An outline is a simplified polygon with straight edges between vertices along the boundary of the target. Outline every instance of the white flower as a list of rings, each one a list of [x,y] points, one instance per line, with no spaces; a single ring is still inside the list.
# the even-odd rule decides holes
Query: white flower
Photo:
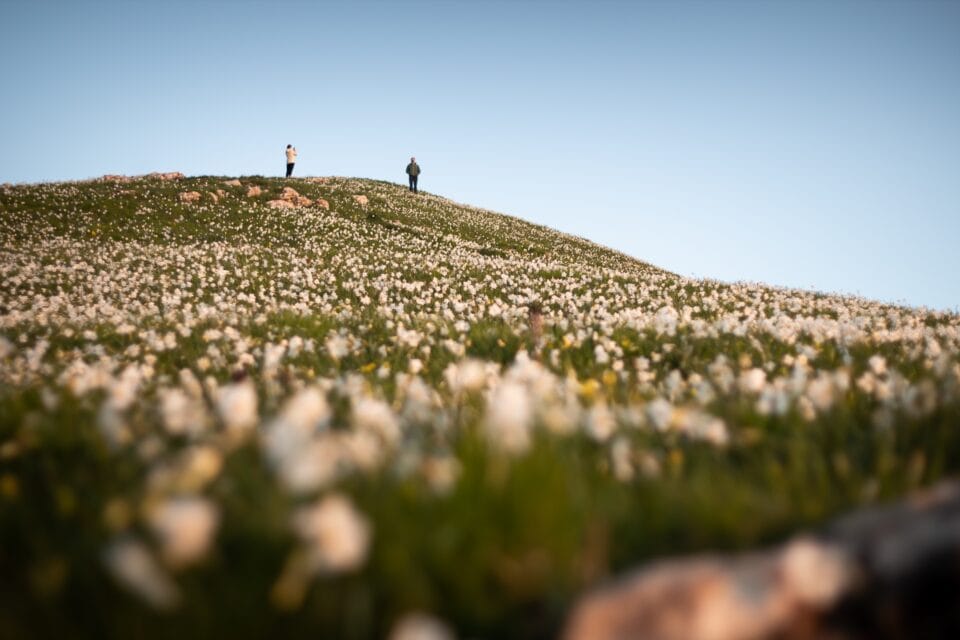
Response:
[[[269,375],[276,372],[275,371],[280,364],[286,352],[286,348],[281,344],[274,344],[268,343],[264,345],[263,354],[263,363],[262,367],[265,373]]]
[[[137,397],[137,393],[141,383],[141,377],[140,368],[129,364],[124,370],[118,380],[113,381],[109,388],[109,392],[110,396],[109,401],[112,407],[119,411],[123,411],[129,408],[133,404]]]
[[[479,391],[486,384],[486,370],[484,365],[480,361],[473,359],[469,359],[456,363],[452,363],[444,370],[444,376],[452,392],[457,393],[465,392],[467,393]]]
[[[457,357],[462,357],[465,353],[466,349],[463,344],[455,340],[449,339],[445,339],[442,343],[445,349],[453,355]]]
[[[742,372],[738,380],[738,386],[742,392],[754,394],[760,393],[764,388],[766,381],[766,374],[764,370],[760,368],[753,368],[749,370]]]
[[[218,388],[216,396],[216,404],[218,413],[228,432],[238,433],[247,431],[256,425],[258,420],[257,407],[257,395],[252,383],[247,381]]]
[[[671,404],[663,398],[657,398],[649,403],[646,408],[646,413],[647,417],[657,430],[662,431],[666,430],[669,426],[673,412],[673,408]]]
[[[612,413],[609,409],[605,402],[597,402],[588,412],[587,416],[586,429],[587,433],[595,440],[599,442],[604,442],[609,439],[616,429],[616,422]]]
[[[303,351],[305,344],[303,338],[299,336],[294,336],[289,340],[288,350],[288,354],[290,358],[295,358]]]
[[[633,479],[635,475],[635,470],[631,459],[632,455],[631,447],[629,441],[625,438],[619,437],[612,443],[610,451],[612,467],[614,475],[620,482],[627,482]]]
[[[397,442],[400,436],[399,424],[396,416],[387,404],[376,399],[366,397],[354,402],[352,414],[354,427],[361,430],[368,430],[380,436],[384,442],[392,444]]]
[[[661,334],[675,335],[679,315],[674,307],[668,306],[664,306],[658,310],[653,323],[656,331]]]
[[[609,355],[605,349],[602,344],[597,344],[594,349],[594,355],[596,363],[602,365],[609,363],[610,359]]]
[[[138,540],[127,538],[122,538],[111,543],[105,552],[104,559],[107,568],[119,583],[142,598],[151,606],[159,610],[168,610],[176,608],[180,601],[180,594],[176,585],[157,563],[146,546]]]
[[[521,453],[529,447],[530,441],[529,427],[532,416],[532,408],[527,390],[523,385],[510,381],[504,381],[494,389],[488,400],[485,426],[488,437],[494,445],[510,453]]]
[[[423,335],[419,332],[415,330],[406,330],[403,326],[399,326],[397,330],[397,341],[398,345],[405,346],[412,348],[416,348],[423,339]]]
[[[160,411],[164,426],[170,435],[181,435],[189,432],[194,433],[203,427],[204,415],[203,405],[197,400],[191,397],[180,388],[163,389],[159,392],[160,402]]]
[[[877,386],[877,380],[873,373],[869,371],[867,371],[856,380],[856,387],[865,394],[872,395]]]
[[[164,502],[153,509],[149,516],[150,525],[160,541],[164,560],[173,568],[181,568],[195,563],[206,555],[217,527],[219,519],[217,508],[208,500],[201,498],[176,498]]]
[[[113,407],[108,401],[101,405],[97,418],[97,425],[100,432],[111,447],[116,448],[129,444],[132,438],[130,431],[118,410]]]
[[[701,414],[701,419],[694,423],[691,428],[690,432],[694,437],[705,440],[718,447],[722,447],[728,444],[729,440],[729,435],[725,422],[719,418],[709,416],[705,414]]]
[[[870,357],[868,363],[871,370],[876,376],[881,376],[885,374],[887,369],[886,359],[882,356],[877,354]]]
[[[805,395],[817,410],[824,411],[830,408],[834,401],[834,390],[833,381],[826,375],[821,374],[808,385]]]
[[[358,512],[348,498],[339,494],[333,494],[323,498],[312,506],[299,509],[294,516],[293,528],[307,546],[311,567],[314,571],[340,573],[356,569],[365,561],[370,541],[370,526],[366,518]]]
[[[392,629],[389,636],[389,640],[454,640],[454,634],[443,622],[431,616],[421,613],[406,614]]]
[[[461,473],[461,466],[458,460],[451,455],[445,455],[443,456],[432,456],[425,459],[422,464],[422,472],[425,478],[432,489],[438,493],[445,494],[449,492],[454,486]]]
[[[315,387],[310,387],[299,392],[285,403],[280,413],[270,424],[265,431],[264,440],[269,455],[274,463],[279,464],[290,455],[294,454],[306,444],[330,419],[331,411],[325,396]]]
[[[324,434],[319,437],[289,452],[289,454],[277,461],[280,479],[289,490],[295,493],[306,493],[325,487],[337,478],[345,459],[346,453],[340,445],[338,440],[329,434]]]
[[[339,360],[343,358],[349,354],[349,342],[342,336],[336,334],[329,337],[325,342],[326,349],[332,358]]]
[[[0,335],[0,360],[5,359],[16,351],[16,347],[11,341],[4,337],[5,336]]]

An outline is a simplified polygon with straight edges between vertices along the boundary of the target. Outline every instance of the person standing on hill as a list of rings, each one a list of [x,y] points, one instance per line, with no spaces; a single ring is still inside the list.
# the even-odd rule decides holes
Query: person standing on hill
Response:
[[[418,193],[418,189],[417,185],[418,181],[418,177],[421,171],[420,167],[416,162],[415,157],[411,157],[410,162],[406,168],[406,172],[409,178],[409,190],[415,193]]]
[[[286,168],[286,177],[290,177],[292,174],[294,166],[297,156],[297,152],[296,148],[289,144],[288,144],[286,148],[286,159],[287,163]]]

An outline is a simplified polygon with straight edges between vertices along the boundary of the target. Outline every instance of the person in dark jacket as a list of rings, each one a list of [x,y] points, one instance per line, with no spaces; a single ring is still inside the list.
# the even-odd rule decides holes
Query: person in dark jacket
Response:
[[[418,181],[418,177],[421,171],[420,167],[416,162],[415,157],[411,157],[410,162],[406,168],[406,172],[409,178],[409,190],[415,193],[418,193],[418,189],[417,185]]]

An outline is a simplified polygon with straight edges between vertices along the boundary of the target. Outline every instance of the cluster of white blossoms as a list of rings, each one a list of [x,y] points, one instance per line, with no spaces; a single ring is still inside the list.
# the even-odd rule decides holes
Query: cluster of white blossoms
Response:
[[[52,416],[65,399],[81,404],[115,456],[133,452],[146,468],[143,507],[114,502],[105,517],[115,532],[104,559],[120,581],[161,609],[177,605],[175,574],[213,554],[222,511],[208,491],[236,450],[254,446],[284,493],[313,502],[299,508],[288,523],[299,544],[273,593],[287,606],[300,601],[307,578],[361,569],[379,532],[339,486],[344,479],[377,472],[417,479],[441,495],[455,487],[461,468],[454,444],[472,428],[506,458],[525,455],[537,437],[589,439],[612,475],[624,482],[659,473],[663,454],[637,433],[727,447],[740,438],[740,422],[787,415],[810,422],[856,402],[869,407],[871,428],[884,428],[899,416],[922,417],[960,399],[960,316],[840,296],[678,277],[602,247],[509,217],[422,195],[416,201],[389,184],[334,179],[297,188],[330,202],[330,208],[268,209],[265,200],[245,197],[246,188],[211,182],[221,192],[215,202],[184,203],[147,181],[112,185],[57,184],[5,188],[0,199],[0,381],[4,397],[35,390]],[[351,196],[363,193],[370,201],[361,211]]]

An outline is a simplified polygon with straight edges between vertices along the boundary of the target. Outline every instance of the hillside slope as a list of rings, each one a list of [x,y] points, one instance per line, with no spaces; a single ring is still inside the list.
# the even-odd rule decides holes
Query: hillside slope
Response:
[[[0,187],[0,574],[0,635],[42,637],[290,636],[383,637],[411,612],[426,612],[465,637],[552,637],[576,593],[642,560],[680,551],[739,548],[777,539],[856,504],[893,498],[960,469],[960,317],[816,293],[682,278],[582,239],[388,183],[343,178],[291,179],[168,176]]]

